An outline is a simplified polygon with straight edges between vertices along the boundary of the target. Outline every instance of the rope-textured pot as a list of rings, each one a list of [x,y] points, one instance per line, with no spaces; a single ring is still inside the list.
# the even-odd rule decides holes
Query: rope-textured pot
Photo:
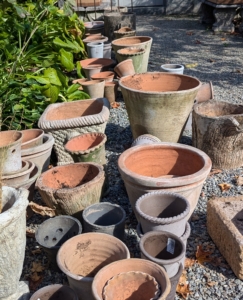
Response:
[[[71,156],[65,149],[64,146],[71,138],[83,133],[92,132],[99,132],[104,133],[107,122],[110,114],[109,110],[110,106],[108,100],[104,98],[96,98],[98,99],[83,100],[71,102],[53,104],[49,105],[42,115],[39,121],[38,126],[46,132],[52,134],[55,139],[54,149],[57,155],[58,161],[58,166],[74,162]]]

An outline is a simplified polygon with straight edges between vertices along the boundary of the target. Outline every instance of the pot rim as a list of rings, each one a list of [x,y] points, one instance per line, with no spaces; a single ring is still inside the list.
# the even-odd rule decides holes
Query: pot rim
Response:
[[[35,165],[35,167],[32,172],[36,169],[37,169],[36,174],[32,176],[31,175],[30,173],[30,177],[29,179],[14,186],[15,185],[11,185],[15,188],[19,188],[23,186],[30,185],[35,182],[40,175],[41,173],[41,168],[37,165]]]
[[[200,150],[191,146],[174,143],[161,142],[157,144],[143,145],[138,145],[130,148],[124,151],[120,156],[118,160],[118,167],[122,177],[125,182],[124,178],[128,178],[129,181],[133,183],[149,187],[162,188],[169,187],[186,186],[190,184],[193,184],[199,181],[204,180],[211,170],[212,164],[211,160],[207,154]],[[150,177],[141,175],[129,170],[126,166],[125,162],[127,157],[136,152],[140,150],[147,149],[154,149],[156,148],[163,148],[180,150],[186,150],[195,153],[203,160],[204,164],[202,168],[198,171],[192,174],[184,176],[180,176],[173,178],[163,178]]]
[[[26,170],[22,171],[21,170],[11,174],[4,175],[3,174],[2,179],[4,183],[4,180],[8,180],[16,178],[21,177],[28,174],[28,173],[30,174],[33,170],[35,166],[35,164],[31,161],[27,161],[28,164],[29,162],[29,166]]]
[[[161,140],[155,136],[154,136],[150,134],[145,134],[141,135],[135,139],[134,140],[131,145],[131,147],[133,147],[137,145],[135,144],[141,140],[146,140],[144,141],[148,140],[151,141],[155,143],[161,143]]]
[[[13,134],[17,134],[16,139],[12,141],[8,144],[6,144],[0,145],[0,150],[3,149],[9,149],[11,147],[16,145],[20,143],[21,145],[23,135],[21,131],[15,130],[8,130],[6,131],[0,131],[0,137],[3,133],[3,135],[13,133]]]
[[[31,129],[21,130],[21,131],[23,135],[24,138],[24,133],[32,131],[37,132],[39,132],[39,135],[34,138],[21,143],[21,147],[26,146],[30,143],[39,139],[44,136],[44,131],[42,129],[36,128]]]
[[[168,224],[175,223],[184,219],[190,212],[190,205],[187,199],[181,195],[179,194],[163,191],[155,191],[157,192],[153,192],[147,193],[143,195],[136,201],[135,206],[137,213],[144,219],[152,223],[164,225]],[[146,198],[151,198],[149,197],[154,195],[169,196],[173,196],[182,200],[186,203],[186,207],[184,211],[178,215],[173,217],[165,218],[160,218],[151,216],[145,213],[141,210],[140,206],[142,202],[146,201]]]
[[[184,70],[184,65],[175,63],[174,64],[170,63],[172,64],[163,64],[161,65],[161,69],[168,70],[173,71],[171,70],[175,71]],[[178,68],[174,68],[173,66],[178,66]]]
[[[143,94],[162,95],[168,95],[172,93],[175,94],[180,94],[184,92],[190,92],[197,91],[202,85],[201,81],[194,77],[182,74],[159,72],[148,72],[144,73],[139,73],[141,74],[135,73],[137,74],[124,76],[119,80],[119,86],[124,89],[129,91],[132,92]],[[125,79],[133,77],[137,77],[145,75],[149,75],[154,76],[155,74],[161,77],[166,76],[172,76],[188,78],[196,80],[198,83],[198,85],[196,87],[188,89],[177,91],[169,91],[165,92],[153,91],[147,91],[137,90],[126,86],[122,83]]]
[[[151,231],[146,233],[140,238],[139,245],[140,249],[144,256],[146,256],[148,259],[153,261],[158,264],[163,265],[170,265],[174,263],[176,263],[183,259],[185,255],[185,251],[186,251],[185,245],[182,239],[174,234],[171,233],[166,231]],[[144,244],[147,238],[153,236],[160,236],[162,235],[166,235],[169,239],[170,237],[172,238],[181,244],[182,248],[180,255],[179,254],[176,258],[165,260],[167,259],[159,259],[154,257],[148,253],[147,252],[144,248]]]
[[[37,294],[38,295],[40,292],[42,295],[42,291],[44,293],[48,292],[50,288],[60,288],[64,287],[64,288],[69,290],[69,291],[75,299],[75,300],[79,300],[78,299],[76,292],[73,289],[66,285],[58,284],[50,284],[50,285],[43,287],[34,292],[35,293],[31,296],[30,300],[34,300]],[[41,296],[40,294],[38,297]],[[57,289],[56,291],[58,291]]]
[[[22,159],[25,159],[26,156],[30,156],[35,155],[51,149],[54,143],[54,137],[50,134],[44,134],[43,139],[43,144],[42,144],[38,146],[33,147],[25,149],[21,149],[21,155]]]
[[[118,39],[112,41],[112,45],[117,46],[134,47],[141,45],[143,45],[148,43],[152,43],[153,39],[152,37],[148,36],[127,36],[129,37],[125,37]],[[133,39],[136,38],[147,38],[147,40],[143,42],[131,44],[123,44],[122,42],[126,39]]]

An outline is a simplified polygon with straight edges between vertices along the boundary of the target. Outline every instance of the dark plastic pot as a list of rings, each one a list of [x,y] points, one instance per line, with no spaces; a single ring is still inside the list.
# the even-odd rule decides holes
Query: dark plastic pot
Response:
[[[37,229],[35,234],[36,240],[44,250],[46,252],[52,267],[55,270],[59,270],[56,261],[56,256],[58,251],[62,244],[72,237],[82,233],[82,225],[77,219],[70,216],[56,216],[58,217],[51,218],[43,222]]]
[[[55,285],[50,285],[42,288],[33,294],[30,300],[74,300],[78,300],[78,298],[76,294],[70,287],[61,285],[59,284],[53,284]]]
[[[123,208],[119,205],[113,204],[106,202],[101,202],[103,203],[98,203],[90,206],[86,208],[83,212],[83,220],[84,232],[97,232],[109,234],[122,240],[124,239],[125,222],[126,214]]]

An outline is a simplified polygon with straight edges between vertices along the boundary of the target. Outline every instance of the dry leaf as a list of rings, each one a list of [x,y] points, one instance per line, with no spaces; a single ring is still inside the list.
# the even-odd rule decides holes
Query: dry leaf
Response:
[[[182,274],[179,280],[178,284],[176,288],[176,292],[182,297],[184,298],[182,299],[187,299],[187,297],[188,297],[190,293],[189,284],[187,280],[186,273],[185,269],[182,273]]]
[[[111,105],[112,108],[116,108],[120,107],[120,104],[117,102],[112,102]]]
[[[36,291],[38,287],[42,281],[43,280],[43,276],[41,276],[37,275],[39,277],[36,277],[35,278],[36,274],[33,278],[35,280],[32,280],[32,276],[29,278],[29,287],[30,291]],[[38,280],[36,279],[38,278]]]
[[[236,181],[236,182],[238,186],[242,186],[243,184],[243,177],[239,176],[238,177]]]
[[[200,219],[200,217],[196,214],[194,213],[191,217],[191,221],[196,221]]]
[[[46,269],[40,264],[42,263],[39,262],[33,262],[32,265],[31,272],[33,273],[37,272],[38,273],[42,272],[44,270]]]
[[[196,40],[195,43],[196,44],[201,44],[201,41],[200,40]]]
[[[36,237],[35,236],[35,232],[28,229],[26,229],[26,236],[32,238]]]
[[[197,262],[202,265],[206,262],[211,262],[212,260],[211,254],[214,252],[208,251],[204,251],[202,245],[198,245],[200,246],[197,246],[196,257]]]
[[[213,281],[209,282],[207,282],[207,285],[211,287],[217,284],[217,282]]]
[[[187,268],[188,268],[194,265],[196,261],[195,259],[187,258],[185,258],[184,267]]]
[[[186,36],[187,35],[191,36],[194,35],[194,32],[190,31],[186,32]]]
[[[220,169],[212,169],[209,175],[210,176],[217,174],[222,173],[222,170]]]
[[[238,73],[242,73],[243,72],[239,69],[235,69],[237,70],[234,72]]]
[[[33,255],[38,254],[39,254],[43,251],[39,248],[37,249],[31,251],[31,252]]]
[[[226,38],[221,38],[221,41],[226,41]]]
[[[188,68],[194,68],[198,66],[198,63],[195,63],[191,64],[187,64],[185,65],[187,69]]]
[[[30,202],[29,205],[34,212],[43,216],[45,216],[54,217],[55,215],[55,210],[51,208],[39,205],[33,202]]]
[[[207,60],[212,63],[215,62],[215,61],[216,60],[212,59]]]
[[[54,166],[50,164],[48,167],[48,169],[54,168],[52,167]]]
[[[220,183],[222,184],[218,184],[218,185],[220,188],[222,192],[228,191],[231,187],[231,185],[227,183]]]

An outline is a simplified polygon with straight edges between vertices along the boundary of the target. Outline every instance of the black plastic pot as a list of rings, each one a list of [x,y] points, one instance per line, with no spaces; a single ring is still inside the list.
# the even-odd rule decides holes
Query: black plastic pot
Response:
[[[54,270],[58,271],[59,269],[56,262],[56,256],[58,251],[62,244],[72,237],[82,233],[82,226],[80,222],[75,218],[68,216],[61,215],[47,220],[42,223],[37,229],[35,234],[36,240],[46,253],[49,259],[51,266]]]
[[[59,284],[53,284],[55,285],[50,285],[42,288],[33,294],[30,300],[74,300],[78,300],[78,298],[76,294],[70,287],[61,285]]]

